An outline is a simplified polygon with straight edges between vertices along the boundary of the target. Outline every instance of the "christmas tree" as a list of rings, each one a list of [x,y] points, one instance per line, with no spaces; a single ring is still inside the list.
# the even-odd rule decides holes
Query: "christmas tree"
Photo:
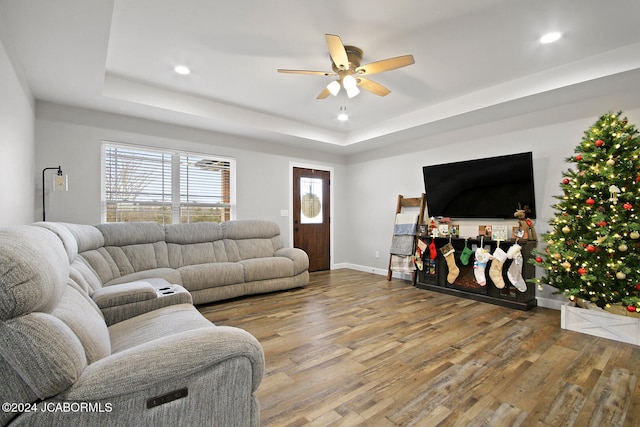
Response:
[[[554,207],[556,214],[549,222],[551,230],[541,236],[546,245],[544,252],[536,251],[532,263],[544,268],[543,277],[532,280],[539,285],[549,284],[572,300],[581,299],[605,308],[622,304],[626,306],[628,311],[640,311],[640,224],[637,213],[640,196],[640,140],[637,129],[619,113],[602,115],[595,124],[585,132],[582,141],[575,149],[575,155],[565,160],[575,164],[575,169],[571,168],[564,172],[560,186],[563,192]]]

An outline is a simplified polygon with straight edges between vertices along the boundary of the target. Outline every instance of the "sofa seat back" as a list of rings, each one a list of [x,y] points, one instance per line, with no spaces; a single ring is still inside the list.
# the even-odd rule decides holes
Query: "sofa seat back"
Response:
[[[188,266],[215,263],[221,263],[228,262],[228,259],[223,240],[222,228],[219,223],[195,223],[173,224],[165,226],[165,240],[167,244],[169,263],[172,268],[179,268]]]
[[[95,247],[79,253],[95,271],[103,284],[137,272],[169,267],[166,242],[164,240],[164,230],[161,224],[154,223],[111,223],[95,225],[95,227],[102,235],[105,243],[100,247]]]
[[[111,351],[108,329],[98,308],[69,276],[69,253],[58,236],[43,227],[31,226],[17,226],[0,229],[0,324],[0,399],[4,402],[34,402],[60,393],[76,381],[87,365],[109,355]],[[0,426],[8,423],[15,414],[2,412],[0,416]]]
[[[261,220],[236,220],[234,221],[228,221],[221,224],[224,240],[224,244],[228,260],[231,262],[237,262],[248,259],[273,257],[276,251],[283,247],[280,236],[280,231],[279,226],[274,222]]]

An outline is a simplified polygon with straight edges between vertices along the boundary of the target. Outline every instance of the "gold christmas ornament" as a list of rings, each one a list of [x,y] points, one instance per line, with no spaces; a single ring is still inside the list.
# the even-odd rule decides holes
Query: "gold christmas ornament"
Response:
[[[611,166],[615,165],[615,161],[614,159],[610,159],[606,161],[607,166]]]
[[[616,278],[620,279],[621,280],[625,279],[626,278],[626,274],[623,272],[617,272],[616,274]]]
[[[621,252],[626,252],[628,250],[628,246],[625,244],[621,244],[618,246],[618,250]]]
[[[571,229],[569,228],[571,227],[565,226],[562,228],[562,232],[566,234],[570,233]]]
[[[632,231],[629,235],[632,239],[636,239],[640,238],[640,233],[639,233],[636,231]]]

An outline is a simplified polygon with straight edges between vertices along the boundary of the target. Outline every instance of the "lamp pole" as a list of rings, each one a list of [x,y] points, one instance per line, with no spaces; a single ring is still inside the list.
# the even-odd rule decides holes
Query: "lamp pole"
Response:
[[[43,217],[43,221],[46,221],[45,204],[45,171],[48,170],[53,170],[57,169],[57,173],[58,175],[62,175],[61,165],[57,167],[47,167],[42,170],[42,197]]]

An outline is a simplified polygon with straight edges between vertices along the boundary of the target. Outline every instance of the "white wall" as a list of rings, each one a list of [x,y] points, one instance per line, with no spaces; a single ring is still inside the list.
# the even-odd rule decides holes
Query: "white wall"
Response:
[[[529,151],[533,151],[534,173],[537,211],[536,228],[540,233],[548,230],[548,220],[555,214],[551,206],[555,202],[554,195],[560,194],[559,186],[562,174],[569,166],[565,159],[573,154],[585,131],[594,124],[598,117],[590,117],[582,119],[539,126],[533,123],[515,131],[509,120],[422,138],[389,148],[350,157],[347,164],[347,204],[339,209],[350,213],[346,219],[350,237],[342,249],[350,267],[385,274],[388,268],[389,252],[398,193],[408,197],[419,197],[424,190],[421,166]],[[554,301],[565,299],[552,295],[552,289],[545,287],[544,291],[536,293],[540,305],[555,306]],[[640,125],[640,110],[624,111],[631,122]],[[470,234],[477,231],[477,224],[470,224],[467,228]],[[522,116],[512,120],[522,121]],[[511,129],[502,133],[501,129]],[[376,258],[376,251],[381,255]],[[553,300],[545,303],[545,299]]]
[[[47,200],[46,210],[47,220],[92,224],[101,222],[101,142],[105,140],[176,149],[235,158],[237,169],[236,186],[237,190],[236,219],[260,218],[279,222],[284,242],[289,242],[289,218],[281,216],[281,210],[289,210],[289,170],[291,161],[321,165],[333,168],[336,181],[343,181],[345,165],[343,157],[282,146],[265,142],[144,120],[113,114],[104,113],[43,102],[38,102],[36,106],[36,165],[40,170],[45,167],[61,165],[64,172],[69,175],[70,191],[50,194]],[[344,190],[337,189],[334,204],[343,205]],[[42,219],[42,205],[37,203],[36,216]],[[340,223],[340,214],[336,213],[335,223]],[[344,235],[338,227],[336,235]]]
[[[6,37],[0,31],[0,225],[28,224],[34,220],[35,186],[36,174],[34,166],[34,138],[33,134],[34,120],[33,99],[27,87],[23,82],[24,78],[19,65],[16,61],[12,61],[10,52],[4,47],[10,44],[2,42]]]

